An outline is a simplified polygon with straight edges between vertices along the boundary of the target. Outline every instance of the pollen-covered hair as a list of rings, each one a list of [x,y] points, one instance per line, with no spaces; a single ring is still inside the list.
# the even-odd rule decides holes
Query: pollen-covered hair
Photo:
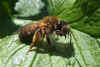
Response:
[[[43,24],[53,24],[51,25],[57,24],[55,23],[59,21],[58,17],[54,16],[46,16],[48,17],[44,17],[42,21]]]

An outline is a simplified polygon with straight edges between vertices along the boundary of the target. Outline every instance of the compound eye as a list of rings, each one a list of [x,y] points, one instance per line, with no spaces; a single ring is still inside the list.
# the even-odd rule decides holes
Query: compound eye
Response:
[[[61,25],[61,22],[59,20],[58,25]]]
[[[60,21],[56,23],[56,26],[61,26],[62,24]]]
[[[57,23],[56,26],[56,30],[61,30],[62,26],[60,23]]]

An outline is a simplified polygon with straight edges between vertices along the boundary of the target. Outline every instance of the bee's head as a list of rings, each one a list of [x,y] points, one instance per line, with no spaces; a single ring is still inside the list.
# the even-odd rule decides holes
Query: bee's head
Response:
[[[65,35],[70,31],[70,27],[68,23],[69,22],[63,21],[62,20],[60,21],[57,23],[56,22],[55,30],[57,35],[61,35],[61,36]]]

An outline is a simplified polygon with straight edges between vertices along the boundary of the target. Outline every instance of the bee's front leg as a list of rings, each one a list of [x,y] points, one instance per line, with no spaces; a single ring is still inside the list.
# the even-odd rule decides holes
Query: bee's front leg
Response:
[[[37,30],[34,34],[33,39],[32,37],[32,42],[30,46],[29,51],[32,51],[32,47],[37,43],[40,38],[39,35],[40,37],[40,32],[38,31]]]

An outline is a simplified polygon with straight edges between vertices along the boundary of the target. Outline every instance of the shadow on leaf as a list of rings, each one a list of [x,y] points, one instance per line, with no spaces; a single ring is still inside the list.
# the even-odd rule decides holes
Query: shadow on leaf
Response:
[[[50,47],[50,44],[49,47],[47,43],[42,41],[42,43],[40,42],[36,45],[37,49],[33,49],[32,51],[36,51],[37,53],[48,54],[49,52],[50,56],[61,56],[65,58],[69,58],[75,55],[73,45],[73,43],[69,44],[70,43],[57,43],[57,42]]]

